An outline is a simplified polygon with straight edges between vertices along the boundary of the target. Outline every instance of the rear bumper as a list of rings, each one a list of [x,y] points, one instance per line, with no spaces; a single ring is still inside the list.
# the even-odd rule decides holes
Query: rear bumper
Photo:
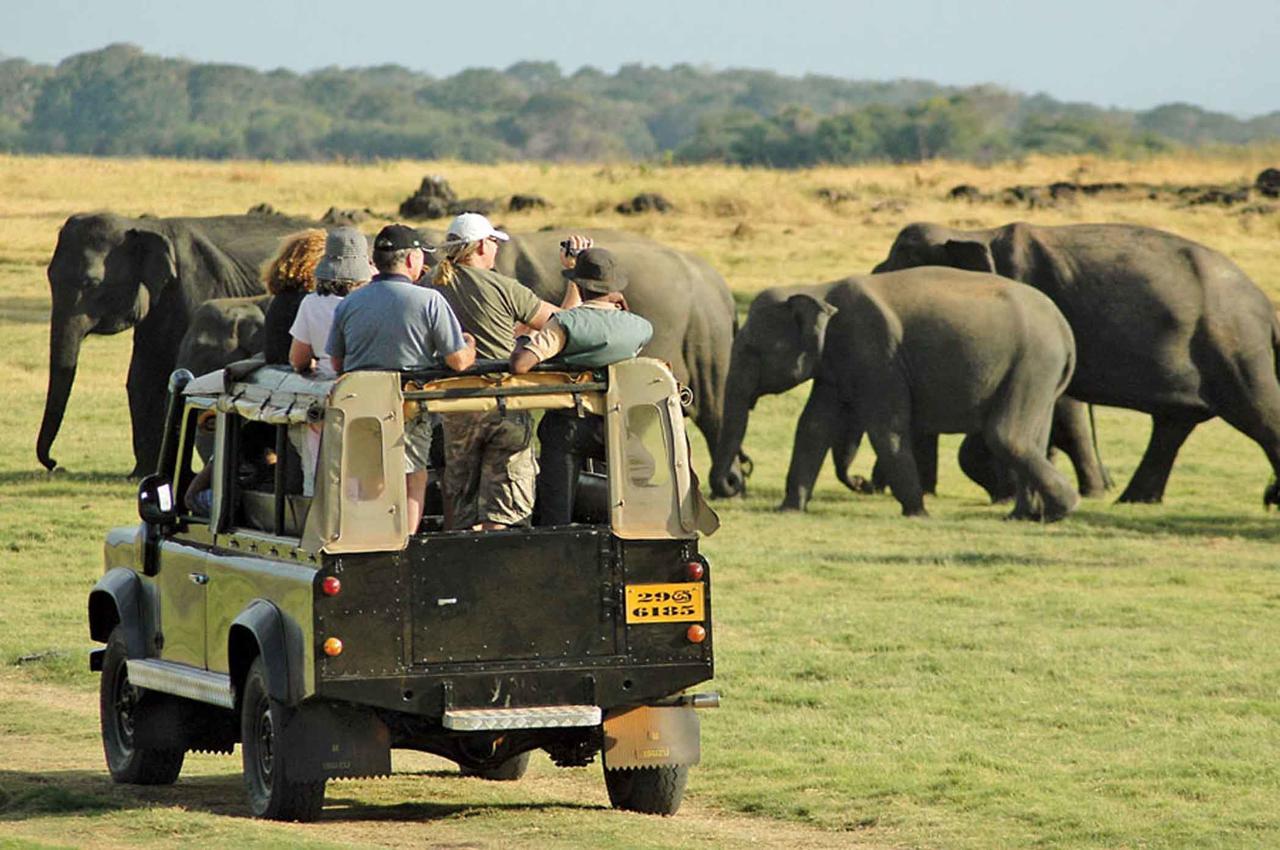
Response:
[[[592,705],[604,708],[651,703],[712,679],[713,667],[710,661],[655,665],[623,665],[562,667],[555,669],[487,669],[485,665],[457,665],[444,670],[393,677],[346,677],[339,679],[323,678],[317,682],[316,697],[432,718],[442,718],[447,709],[515,708],[560,705]]]

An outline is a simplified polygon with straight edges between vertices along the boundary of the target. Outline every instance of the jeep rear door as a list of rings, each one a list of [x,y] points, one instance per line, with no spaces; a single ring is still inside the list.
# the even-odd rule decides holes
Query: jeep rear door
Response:
[[[602,529],[583,527],[569,529],[492,531],[475,534],[452,534],[414,538],[409,547],[412,633],[409,662],[416,666],[456,662],[577,659],[618,654],[617,596],[619,592],[609,533]]]

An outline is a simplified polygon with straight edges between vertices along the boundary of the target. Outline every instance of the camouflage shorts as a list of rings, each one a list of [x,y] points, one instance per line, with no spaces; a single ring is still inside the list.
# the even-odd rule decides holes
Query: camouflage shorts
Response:
[[[536,486],[537,466],[532,447],[532,419],[527,412],[509,412],[504,416],[496,411],[479,413],[443,414],[445,467],[443,481],[445,497],[452,504],[452,528],[468,528],[485,521],[513,525],[527,521],[533,509]]]
[[[426,470],[430,464],[429,460],[434,416],[424,415],[406,420],[404,427],[405,468],[406,474]]]

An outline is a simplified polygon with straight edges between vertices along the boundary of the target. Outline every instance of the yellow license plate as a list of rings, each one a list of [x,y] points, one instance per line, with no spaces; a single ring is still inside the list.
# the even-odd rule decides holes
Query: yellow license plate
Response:
[[[701,621],[705,619],[705,595],[703,582],[646,584],[626,585],[626,623],[631,624]]]

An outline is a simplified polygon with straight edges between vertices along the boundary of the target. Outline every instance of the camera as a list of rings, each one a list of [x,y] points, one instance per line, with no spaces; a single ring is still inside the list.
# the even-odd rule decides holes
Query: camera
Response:
[[[565,255],[571,258],[576,258],[580,251],[580,250],[573,247],[572,240],[567,239],[560,242],[560,246]]]

